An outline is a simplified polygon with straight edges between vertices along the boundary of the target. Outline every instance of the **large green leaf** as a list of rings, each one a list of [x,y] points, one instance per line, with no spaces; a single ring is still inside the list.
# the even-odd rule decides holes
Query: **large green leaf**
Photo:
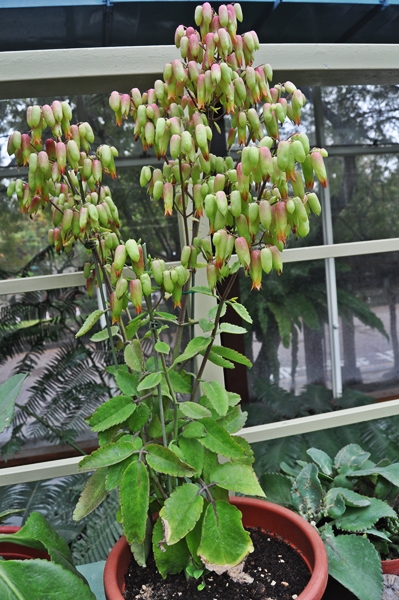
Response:
[[[176,477],[180,477],[191,476],[195,474],[195,470],[189,465],[178,458],[177,455],[168,448],[157,444],[148,444],[146,447],[147,453],[146,458],[148,465],[156,471],[162,473]]]
[[[199,419],[211,416],[211,412],[205,407],[197,403],[186,401],[188,402],[183,402],[179,403],[179,408],[182,413],[186,416],[191,419]]]
[[[334,465],[338,470],[345,466],[350,467],[355,469],[360,468],[365,461],[370,457],[370,453],[363,450],[359,445],[355,444],[349,444],[342,448],[337,454],[334,460]]]
[[[140,430],[147,422],[150,416],[151,412],[148,406],[143,402],[137,406],[137,408],[129,419],[128,424],[129,430],[134,433]]]
[[[220,333],[239,334],[246,334],[247,330],[243,327],[233,324],[224,322],[220,324],[219,331]]]
[[[199,493],[200,489],[197,485],[190,483],[185,483],[175,489],[166,501],[160,512],[165,536],[165,540],[168,545],[173,545],[186,536],[188,532],[194,528],[202,513],[204,499]]]
[[[265,494],[261,487],[253,470],[250,466],[237,463],[225,463],[218,466],[211,474],[211,480],[221,487],[228,490],[248,495],[265,497]]]
[[[251,324],[253,323],[253,320],[245,306],[237,302],[228,301],[227,304],[229,304],[242,319],[247,322]]]
[[[45,560],[36,559],[23,561],[13,560],[0,561],[0,599],[5,600],[70,600],[74,598],[81,600],[95,600],[95,596],[88,586],[81,579],[59,565]]]
[[[97,432],[106,430],[111,427],[122,423],[131,416],[136,409],[136,405],[134,404],[129,396],[116,396],[99,406],[90,418],[89,423],[93,431]]]
[[[21,390],[23,382],[27,376],[27,374],[17,374],[8,378],[5,382],[0,385],[0,433],[10,426],[14,412],[15,402]]]
[[[252,363],[248,358],[237,351],[228,347],[213,345],[212,351],[222,357],[228,359],[237,363],[242,364],[250,368],[252,367]]]
[[[143,354],[142,349],[140,343],[137,339],[133,339],[131,342],[126,345],[124,352],[124,356],[125,362],[130,369],[134,371],[139,372],[143,369]]]
[[[209,504],[205,513],[202,529],[202,538],[198,549],[198,553],[208,569],[213,570],[218,566],[227,571],[242,562],[245,557],[254,550],[249,533],[243,528],[241,512],[234,506],[227,502],[218,500],[214,503]]]
[[[350,590],[360,600],[375,600],[382,597],[383,589],[383,584],[381,564],[380,558],[372,543],[364,537],[352,535],[343,535],[335,536],[329,535],[324,537],[324,542],[328,557],[329,574],[336,579],[344,586]]]
[[[267,500],[269,501],[291,509],[293,508],[293,503],[291,495],[292,482],[290,478],[280,473],[265,473],[260,476],[260,483],[266,495]]]
[[[168,373],[172,386],[175,392],[180,393],[187,394],[191,394],[192,386],[190,380],[190,376],[186,375],[184,371],[182,373],[178,373],[171,368]]]
[[[228,458],[239,458],[244,457],[245,453],[238,443],[235,440],[228,432],[211,418],[205,418],[198,422],[198,424],[203,425],[206,431],[206,435],[198,438],[199,442],[212,451]]]
[[[353,532],[366,530],[373,526],[378,520],[384,517],[397,517],[396,512],[384,501],[374,498],[368,498],[371,503],[367,506],[358,508],[349,506],[341,517],[335,520],[335,525],[340,529]]]
[[[95,333],[92,337],[91,335],[90,341],[95,342],[101,342],[109,339],[109,333],[107,327],[99,332]],[[111,330],[111,335],[113,336],[117,334],[119,330],[118,326],[115,325],[110,328]]]
[[[187,545],[184,539],[181,540],[175,544],[168,546],[164,540],[164,533],[161,520],[159,517],[154,526],[153,533],[153,551],[157,568],[162,577],[165,579],[169,573],[174,574],[184,570],[189,563],[190,555]]]
[[[299,514],[308,520],[313,520],[317,521],[322,508],[324,493],[318,477],[318,469],[315,464],[308,463],[301,471],[297,477],[295,490],[293,490],[292,495],[294,505]]]
[[[162,379],[162,375],[161,371],[156,373],[151,373],[144,378],[139,384],[137,387],[137,391],[139,391],[139,392],[155,388],[155,387],[161,383]]]
[[[333,461],[329,455],[323,451],[316,448],[311,448],[307,450],[307,453],[318,466],[324,474],[328,475],[332,474]]]
[[[79,521],[85,517],[101,504],[101,503],[106,497],[108,493],[106,489],[105,484],[107,469],[100,469],[90,476],[84,487],[74,511],[73,518],[75,521]]]
[[[215,411],[221,416],[225,416],[229,407],[229,401],[226,389],[220,383],[215,381],[202,383],[202,390],[205,395],[208,399]]]
[[[118,369],[118,370],[115,374],[115,379],[118,386],[122,394],[129,396],[133,396],[137,395],[137,387],[139,382],[139,378],[137,374],[132,374],[122,369]]]
[[[394,485],[394,486],[399,487],[399,463],[395,463],[384,467],[374,467],[370,469],[357,469],[347,472],[346,475],[348,477],[364,477],[372,476],[376,474],[380,475]]]
[[[88,316],[83,324],[75,336],[77,338],[85,334],[91,329],[104,313],[104,311],[99,309],[94,311]]]
[[[133,441],[129,441],[124,438],[101,447],[94,451],[89,455],[85,457],[80,461],[79,466],[80,470],[91,470],[115,464],[125,459],[137,451],[136,446]]]
[[[192,358],[208,347],[211,342],[211,338],[207,337],[199,336],[190,341],[187,345],[183,353],[175,359],[173,365],[186,361]]]
[[[236,406],[230,409],[225,417],[223,417],[217,421],[228,433],[232,434],[237,432],[241,430],[244,426],[246,422],[248,414],[247,412],[241,410],[241,406]]]
[[[224,358],[216,353],[212,351],[210,351],[208,355],[208,361],[209,361],[218,366],[222,368],[230,369],[234,369],[235,368],[234,363]],[[202,351],[200,353],[203,357],[206,351]]]
[[[146,524],[149,505],[149,477],[147,469],[143,462],[139,461],[130,464],[124,472],[120,487],[120,500],[124,532],[128,543],[143,543],[146,536]]]
[[[195,476],[199,477],[202,471],[204,462],[204,454],[205,450],[203,446],[195,439],[190,439],[180,436],[178,442],[179,446],[183,453],[184,461],[197,471],[196,472]]]

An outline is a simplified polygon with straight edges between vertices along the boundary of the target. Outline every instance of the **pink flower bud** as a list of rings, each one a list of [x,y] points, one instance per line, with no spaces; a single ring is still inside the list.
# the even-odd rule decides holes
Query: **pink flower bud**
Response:
[[[262,286],[261,285],[262,274],[261,257],[261,250],[252,250],[250,255],[251,259],[250,268],[250,276],[252,281],[252,285],[251,289],[255,289],[260,290]]]

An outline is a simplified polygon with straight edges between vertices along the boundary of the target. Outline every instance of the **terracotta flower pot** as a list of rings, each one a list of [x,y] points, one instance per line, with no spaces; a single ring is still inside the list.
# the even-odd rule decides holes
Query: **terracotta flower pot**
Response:
[[[392,560],[383,560],[381,561],[383,574],[388,574],[399,575],[399,559],[394,559]]]
[[[10,560],[22,560],[38,558],[45,559],[49,559],[49,555],[44,551],[10,542],[0,542],[0,555],[3,559]],[[21,528],[16,526],[0,526],[0,534],[11,534],[16,532]]]
[[[311,579],[302,593],[298,596],[298,600],[321,600],[326,587],[328,576],[328,560],[323,543],[316,529],[295,513],[278,505],[261,500],[239,497],[235,497],[230,500],[243,513],[243,522],[246,527],[260,527],[264,530],[271,531],[285,539],[290,545],[299,550],[311,573]],[[104,573],[104,585],[106,600],[123,600],[122,594],[125,587],[124,577],[127,571],[131,558],[130,548],[123,536],[113,548],[106,562]]]

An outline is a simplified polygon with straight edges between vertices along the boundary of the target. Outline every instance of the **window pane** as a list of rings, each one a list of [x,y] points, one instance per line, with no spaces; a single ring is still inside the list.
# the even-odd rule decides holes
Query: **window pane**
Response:
[[[351,387],[379,397],[396,394],[399,386],[399,355],[397,313],[396,305],[399,295],[399,287],[397,275],[399,266],[399,252],[356,257],[344,258],[336,260],[338,294],[341,322],[341,356],[343,367],[342,371],[344,387]]]
[[[399,142],[399,97],[397,85],[370,85],[366,86],[342,86],[322,88],[322,95],[325,124],[326,144],[331,145],[372,144],[376,145]]]

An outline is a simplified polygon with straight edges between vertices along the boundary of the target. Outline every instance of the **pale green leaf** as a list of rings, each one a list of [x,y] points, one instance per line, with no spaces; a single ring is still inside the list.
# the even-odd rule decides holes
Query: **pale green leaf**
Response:
[[[94,311],[88,316],[83,324],[75,336],[77,338],[85,334],[91,329],[104,313],[104,311],[98,309]]]
[[[191,438],[191,439],[180,436],[178,442],[179,446],[183,453],[183,460],[193,468],[196,472],[195,476],[199,477],[202,472],[204,461],[204,454],[205,450],[203,446],[195,439]]]
[[[185,372],[178,373],[171,368],[168,372],[171,383],[174,391],[178,393],[187,394],[191,394],[192,386],[190,381],[190,377],[185,376]]]
[[[10,426],[14,412],[15,402],[21,390],[24,381],[28,374],[17,374],[8,378],[5,382],[0,385],[0,433]]]
[[[362,531],[371,527],[380,519],[386,517],[396,517],[397,515],[395,511],[384,501],[374,498],[368,498],[370,504],[365,507],[352,507],[348,506],[344,514],[339,518],[335,520],[335,525],[340,529],[353,532]]]
[[[119,368],[115,375],[115,379],[118,386],[122,394],[129,396],[133,396],[137,395],[137,388],[139,381],[138,375],[130,373]]]
[[[228,433],[232,434],[237,432],[243,428],[247,420],[248,412],[242,411],[240,406],[237,406],[230,409],[226,416],[221,418],[217,421]]]
[[[185,483],[175,489],[166,501],[160,512],[161,517],[165,534],[165,540],[168,545],[173,545],[186,536],[188,532],[194,528],[202,513],[204,499],[199,493],[200,489],[197,485],[189,483]]]
[[[252,367],[252,362],[248,358],[237,351],[228,347],[222,346],[213,345],[212,351],[222,357],[240,364],[242,364],[250,368]]]
[[[246,455],[244,451],[231,435],[222,427],[211,418],[205,418],[198,422],[199,425],[203,425],[206,431],[206,436],[198,438],[199,442],[211,451],[226,457],[229,458],[240,458]]]
[[[233,302],[229,301],[227,303],[231,306],[240,317],[245,321],[251,324],[253,323],[252,317],[250,315],[245,306],[237,302]]]
[[[130,456],[137,451],[137,449],[133,441],[120,440],[101,447],[94,451],[89,455],[85,457],[80,461],[79,466],[80,470],[92,470],[118,463]]]
[[[162,525],[161,518],[159,517],[154,525],[152,543],[154,556],[157,568],[162,577],[165,579],[168,574],[175,574],[183,571],[188,564],[189,564],[190,556],[187,545],[184,539],[170,546],[164,543],[164,533]]]
[[[253,545],[249,534],[244,528],[242,524],[242,516],[240,511],[235,506],[223,501],[219,500],[214,503],[209,504],[205,513],[202,529],[202,536],[198,552],[206,567],[212,570],[215,565],[221,565],[226,566],[226,570],[240,563],[249,553],[253,551]]]
[[[134,404],[129,396],[117,396],[107,401],[98,407],[89,420],[89,424],[93,431],[97,432],[104,431],[111,427],[122,423],[131,416],[136,409],[136,405]]]
[[[169,354],[171,349],[170,350],[170,346],[165,342],[159,341],[157,341],[154,347],[157,352],[165,354]]]
[[[181,355],[177,357],[173,364],[174,365],[179,363],[184,362],[192,358],[208,347],[212,340],[208,337],[204,337],[200,336],[191,340],[187,345],[184,351]]]
[[[99,469],[89,477],[84,487],[74,511],[72,520],[79,521],[85,517],[101,504],[108,494],[108,493],[105,487],[105,482],[107,469]]]
[[[227,490],[249,495],[254,496],[259,496],[264,497],[265,495],[258,481],[254,471],[250,466],[236,463],[225,463],[218,466],[211,474],[210,479],[219,486]]]
[[[207,287],[205,286],[196,285],[198,286],[192,286],[190,289],[190,293],[197,293],[206,295],[215,297],[214,296],[213,292]]]
[[[181,412],[186,416],[191,419],[199,419],[211,416],[211,412],[206,408],[197,403],[186,401],[188,402],[182,402],[178,405]]]
[[[238,334],[246,334],[247,330],[243,327],[229,323],[222,323],[219,328],[219,332],[221,333]]]
[[[213,381],[211,382],[206,382],[202,383],[202,390],[205,395],[208,399],[215,411],[221,416],[226,416],[229,405],[227,392],[224,387],[218,382]]]
[[[99,332],[98,332],[89,339],[93,342],[101,342],[109,339],[109,335],[107,327]],[[119,330],[119,327],[115,325],[110,328],[111,330],[111,335],[113,336],[117,334]]]
[[[159,385],[162,379],[162,375],[161,371],[156,373],[151,373],[144,378],[139,384],[137,387],[137,391],[141,392],[142,391],[146,390],[151,389]]]
[[[159,311],[155,311],[155,315],[161,319],[174,322],[175,321],[177,321],[177,316],[171,313]]]
[[[307,453],[318,466],[325,475],[332,475],[333,461],[329,455],[323,451],[316,448],[311,448],[307,450]]]
[[[178,458],[176,454],[166,447],[156,444],[148,444],[146,447],[148,454],[146,454],[146,458],[148,465],[156,471],[162,473],[176,477],[180,477],[191,476],[195,474],[195,470],[189,465]]]
[[[234,369],[235,365],[231,362],[220,356],[212,351],[210,351],[208,355],[208,361],[213,363],[222,368]],[[200,353],[202,356],[205,354],[205,350]]]
[[[148,471],[144,463],[140,461],[130,463],[123,474],[119,492],[124,532],[128,543],[143,543],[146,536],[146,528],[147,516],[149,505],[149,492],[150,488]]]
[[[136,372],[142,371],[143,367],[143,356],[142,349],[140,343],[137,339],[133,340],[125,346],[124,353],[124,358],[125,362],[130,369]]]

